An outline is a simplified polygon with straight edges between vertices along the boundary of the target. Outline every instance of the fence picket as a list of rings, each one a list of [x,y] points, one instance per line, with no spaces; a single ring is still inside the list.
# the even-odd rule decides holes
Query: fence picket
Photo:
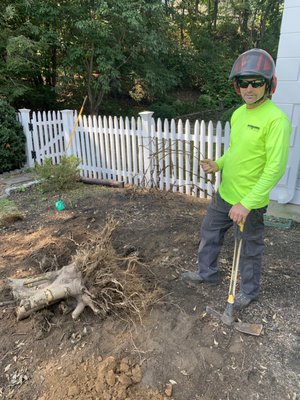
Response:
[[[177,154],[177,143],[176,126],[175,121],[173,118],[171,121],[171,136],[169,140],[168,141],[169,154],[171,155],[171,161],[169,166],[170,174],[173,178],[172,181],[172,188],[173,192],[177,192],[178,178],[178,172],[177,167],[178,169]]]
[[[163,140],[164,142],[164,150],[163,154],[164,160],[164,178],[166,191],[171,189],[171,178],[170,180],[171,174],[171,165],[172,161],[171,160],[171,156],[172,150],[170,142],[170,135],[169,122],[166,118],[164,121],[163,137],[164,136]]]
[[[35,156],[35,160],[37,163],[42,164],[43,160],[42,156],[40,154],[40,149],[38,135],[37,116],[38,115],[34,112],[32,116],[32,121],[31,119],[32,127],[32,133],[33,149]]]
[[[78,122],[78,128],[77,126],[79,137],[80,149],[80,153],[82,162],[82,166],[83,174],[84,177],[88,177],[88,163],[86,150],[85,135],[83,129],[83,123],[86,122],[82,119],[84,118],[80,118]]]
[[[206,125],[204,121],[202,119],[200,127],[200,160],[204,159],[207,157],[206,146],[207,142],[206,135]],[[200,171],[200,190],[199,197],[202,198],[206,198],[206,179],[203,171],[201,169]]]
[[[91,117],[90,115],[88,119],[89,127],[89,141],[91,157],[91,170],[92,178],[97,178],[97,173],[96,154],[95,148],[96,144],[96,139],[95,137],[96,131],[94,123],[95,119]]]
[[[184,192],[183,187],[183,167],[184,169],[183,160],[183,125],[182,120],[179,120],[178,125],[178,174],[179,178],[178,182],[179,188],[179,192],[182,193]]]
[[[214,153],[213,155],[214,149],[214,145],[213,147],[214,139],[214,128],[212,122],[213,121],[209,121],[208,128],[208,133],[207,144],[208,142],[207,157],[209,159],[214,159]],[[209,197],[211,197],[213,193],[214,188],[213,183],[213,175],[211,174],[207,174],[207,182],[208,180],[207,189],[207,193]]]
[[[54,110],[51,114],[50,110],[48,113],[48,121],[52,121],[51,126],[51,128],[49,130],[48,142],[49,156],[51,159],[53,164],[57,164],[58,160],[57,161],[56,153],[54,147],[54,141],[57,136],[58,136],[57,127],[57,119],[58,119],[56,114]]]
[[[198,183],[199,167],[200,163],[199,144],[200,139],[199,134],[200,128],[199,121],[197,120],[194,127],[194,133],[192,149],[193,153],[192,162],[193,167],[192,168],[192,195],[196,197],[198,196],[198,187],[197,189]]]
[[[185,174],[185,193],[189,195],[191,194],[191,184],[192,180],[191,179],[191,167],[190,163],[191,151],[191,139],[190,128],[190,124],[189,120],[186,120],[185,127],[185,131],[184,152],[185,157],[184,155],[185,164],[184,168]]]
[[[99,179],[100,179],[101,166],[100,163],[100,155],[99,136],[99,131],[98,127],[97,120],[96,116],[93,116],[92,120],[93,126],[93,132],[94,144],[93,148],[95,168],[95,173],[94,178]]]
[[[108,123],[108,128],[110,143],[110,150],[111,164],[110,179],[116,180],[116,164],[115,145],[115,134],[114,129],[113,120],[111,116],[109,116]]]
[[[125,137],[124,122],[122,117],[121,116],[119,121],[120,127],[120,140],[121,150],[120,148],[121,154],[121,173],[120,180],[121,180],[125,181],[126,179],[127,161],[125,143]]]
[[[216,126],[216,132],[215,155],[214,159],[218,159],[221,155],[222,151],[222,126],[220,121],[219,120]],[[217,188],[219,186],[221,177],[220,174],[220,172],[219,172],[215,174],[215,188]]]
[[[98,132],[100,149],[99,154],[100,159],[99,168],[99,179],[105,179],[106,177],[107,169],[105,155],[104,135],[103,130],[103,121],[100,115],[98,118]]]
[[[111,179],[110,173],[111,169],[110,147],[109,144],[108,125],[107,117],[105,115],[103,118],[104,140],[105,140],[105,148],[106,164],[107,168],[106,175],[105,179]]]
[[[163,131],[161,119],[159,118],[157,121],[157,125],[156,129],[157,135],[157,139],[154,145],[156,150],[153,157],[153,159],[154,157],[156,162],[154,163],[155,167],[157,170],[157,186],[161,190],[163,190],[164,186],[164,182],[165,168],[164,164],[165,162],[165,158],[164,160],[165,155],[164,142],[163,135]],[[155,131],[155,122],[153,118],[153,128]]]
[[[133,150],[133,145],[132,143],[133,141],[130,130],[130,122],[128,117],[126,117],[125,120],[125,134],[126,144],[127,164],[127,173],[126,175],[127,181],[131,186],[133,183],[133,155],[132,148]]]
[[[118,181],[121,181],[122,179],[121,166],[121,162],[120,143],[120,139],[119,135],[120,131],[118,118],[116,117],[114,117],[114,129],[115,143],[115,147],[116,161],[117,171],[116,176]]]
[[[132,131],[135,136],[136,134],[137,140],[137,157],[138,155],[137,166],[138,168],[136,172],[137,180],[137,185],[141,185],[143,187],[147,186],[147,184],[146,179],[147,181],[146,174],[147,172],[145,168],[144,161],[143,137],[142,132],[142,122],[141,118],[137,118],[137,126],[136,126],[134,117],[133,119],[132,117]]]

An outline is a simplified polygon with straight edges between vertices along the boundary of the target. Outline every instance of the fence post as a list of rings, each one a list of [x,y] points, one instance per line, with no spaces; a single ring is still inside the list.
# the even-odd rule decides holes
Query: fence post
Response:
[[[138,150],[143,152],[143,162],[144,166],[143,171],[145,183],[146,186],[151,187],[153,186],[153,169],[154,165],[153,160],[153,156],[151,136],[151,121],[153,112],[149,111],[145,111],[138,113],[141,117],[142,127],[142,147],[144,148]]]
[[[25,149],[26,153],[27,161],[27,165],[29,168],[34,167],[35,162],[34,164],[35,157],[32,140],[32,127],[30,119],[30,109],[19,109],[19,120],[23,128],[23,129],[26,139]]]
[[[67,156],[69,156],[73,154],[76,154],[74,143],[74,136],[71,143],[67,149],[67,146],[72,132],[73,124],[73,110],[65,109],[66,110],[61,110],[63,126],[64,147],[64,151],[65,151]]]

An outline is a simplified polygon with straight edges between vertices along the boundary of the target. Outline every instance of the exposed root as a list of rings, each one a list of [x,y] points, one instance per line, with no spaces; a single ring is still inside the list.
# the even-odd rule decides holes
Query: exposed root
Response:
[[[119,257],[112,246],[111,237],[114,230],[118,224],[114,219],[110,218],[99,235],[80,246],[74,258],[72,263],[58,270],[23,279],[10,279],[9,282],[15,299],[21,302],[16,310],[18,320],[28,317],[34,312],[64,299],[71,297],[77,299],[77,304],[72,314],[73,319],[77,319],[86,307],[90,307],[94,313],[104,316],[110,313],[120,314],[124,313],[130,318],[134,315],[141,319],[142,314],[146,307],[156,296],[155,292],[147,293],[141,280],[136,271],[136,267],[142,265],[135,256]]]
[[[82,274],[84,285],[92,295],[93,300],[97,305],[100,310],[102,315],[112,312],[118,312],[123,311],[130,315],[134,314],[140,317],[142,312],[150,301],[153,295],[146,292],[141,280],[136,273],[136,267],[142,265],[135,256],[129,256],[125,258],[119,257],[116,253],[111,243],[111,236],[118,224],[112,217],[107,223],[98,237],[82,245],[75,256],[74,261],[78,267]]]

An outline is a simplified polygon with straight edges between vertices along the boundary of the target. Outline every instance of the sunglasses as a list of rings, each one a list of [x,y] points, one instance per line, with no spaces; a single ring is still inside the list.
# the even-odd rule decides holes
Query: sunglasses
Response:
[[[237,86],[240,88],[246,89],[251,83],[252,88],[258,88],[264,86],[264,84],[267,82],[264,80],[251,80],[251,81],[239,79],[237,81]]]

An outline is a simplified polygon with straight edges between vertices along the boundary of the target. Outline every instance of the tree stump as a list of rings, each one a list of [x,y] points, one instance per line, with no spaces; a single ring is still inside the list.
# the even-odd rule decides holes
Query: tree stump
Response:
[[[90,294],[82,283],[81,273],[77,268],[75,262],[64,267],[59,270],[46,273],[23,279],[9,279],[8,281],[15,299],[20,303],[16,310],[17,319],[21,320],[29,316],[34,312],[64,299],[71,297],[77,299],[77,304],[72,313],[72,318],[76,320],[86,307],[90,307],[96,315],[100,310],[95,306]]]

